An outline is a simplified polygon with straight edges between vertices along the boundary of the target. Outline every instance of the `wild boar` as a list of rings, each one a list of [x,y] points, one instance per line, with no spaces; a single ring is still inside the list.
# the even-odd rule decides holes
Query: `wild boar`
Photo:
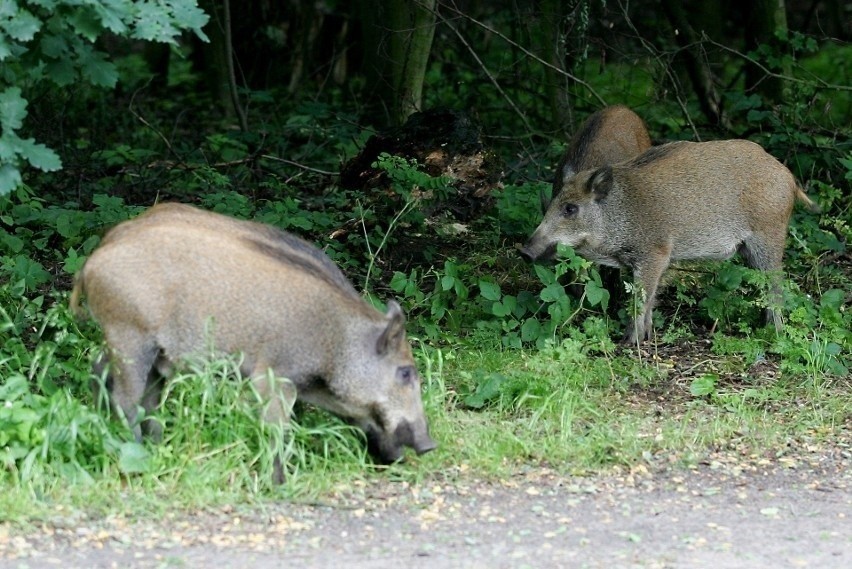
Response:
[[[617,163],[631,159],[651,147],[651,140],[644,121],[628,107],[621,105],[606,106],[589,116],[572,138],[557,168],[552,187],[551,200],[556,198],[566,183],[579,172]],[[549,201],[542,196],[543,211],[546,211]]]
[[[421,398],[419,377],[405,332],[403,311],[395,301],[389,301],[386,315],[367,304],[328,256],[304,240],[267,225],[242,221],[178,204],[161,204],[133,220],[119,224],[108,233],[77,275],[71,297],[72,310],[80,312],[80,298],[85,295],[90,313],[103,329],[110,363],[110,400],[122,412],[140,441],[143,432],[136,420],[140,404],[148,414],[158,406],[161,381],[179,361],[206,353],[211,340],[219,353],[242,353],[241,372],[254,379],[261,393],[269,394],[268,374],[289,379],[295,385],[297,397],[351,421],[365,431],[371,453],[383,463],[401,459],[405,445],[422,454],[437,447],[429,434]],[[272,405],[263,418],[272,421],[287,420],[281,407]]]
[[[629,328],[625,336],[626,342],[649,339],[652,332],[652,313],[661,276],[672,260],[726,258],[738,251],[750,267],[774,273],[773,304],[780,305],[780,290],[777,279],[781,270],[788,222],[796,199],[804,201],[814,210],[814,205],[799,187],[790,171],[755,143],[743,140],[726,140],[709,142],[675,142],[652,148],[630,161],[579,173],[569,181],[549,207],[544,218],[520,253],[531,261],[552,256],[558,243],[571,246],[581,255],[598,264],[629,267],[646,294],[643,314]],[[769,307],[766,316],[779,330],[782,322],[778,312]]]

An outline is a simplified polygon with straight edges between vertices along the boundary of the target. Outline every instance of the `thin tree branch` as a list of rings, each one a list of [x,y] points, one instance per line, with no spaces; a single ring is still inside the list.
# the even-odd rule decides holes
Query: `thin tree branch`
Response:
[[[283,163],[289,165],[297,167],[303,170],[323,175],[332,176],[337,176],[338,172],[327,171],[307,166],[303,164],[289,160],[266,154],[261,154],[260,157],[266,159]]]
[[[480,66],[482,70],[500,94],[519,117],[524,124],[527,131],[533,130],[525,115],[517,106],[511,98],[505,93],[497,80],[490,72],[485,64],[459,31],[444,18],[443,23],[452,30]]]
[[[519,50],[535,61],[582,86],[602,105],[607,105],[606,101],[599,95],[589,83],[544,60],[497,30],[469,16],[454,6],[441,2],[440,5],[498,37],[513,47]],[[446,19],[441,19],[446,23],[448,23]]]
[[[735,49],[719,43],[709,38],[706,34],[702,34],[701,42],[707,43],[737,56],[756,66],[769,77],[800,84],[808,85],[829,90],[848,91],[852,91],[852,86],[830,84],[815,75],[811,80],[794,77],[774,72],[758,61],[751,57]]]
[[[626,22],[637,39],[653,58],[657,60],[664,72],[675,89],[675,98],[687,123],[692,130],[695,140],[701,141],[701,138],[693,121],[687,107],[686,102],[681,95],[680,90],[680,82],[672,70],[672,66],[661,61],[660,51],[643,37],[633,23],[628,13],[629,5],[629,0],[624,2],[618,2],[621,8]]]

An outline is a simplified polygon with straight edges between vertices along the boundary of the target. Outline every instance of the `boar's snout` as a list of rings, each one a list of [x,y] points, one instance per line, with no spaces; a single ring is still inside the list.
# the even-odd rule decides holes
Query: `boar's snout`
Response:
[[[376,462],[383,464],[390,464],[402,459],[404,447],[412,447],[419,456],[435,449],[438,445],[429,435],[425,423],[419,428],[414,428],[410,422],[402,421],[391,434],[373,428],[369,428],[365,430],[367,436],[368,450]]]
[[[533,237],[521,248],[519,249],[519,253],[524,260],[528,262],[534,262],[540,260],[553,258],[556,253],[556,245],[552,244],[544,246],[537,241]]]

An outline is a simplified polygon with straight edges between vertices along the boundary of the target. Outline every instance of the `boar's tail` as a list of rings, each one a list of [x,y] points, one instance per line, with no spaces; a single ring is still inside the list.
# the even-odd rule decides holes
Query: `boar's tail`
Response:
[[[809,210],[814,213],[818,213],[821,211],[821,207],[808,196],[805,193],[801,187],[797,186],[796,189],[796,198],[804,202]]]
[[[78,318],[85,316],[85,312],[82,308],[80,302],[80,298],[84,291],[83,272],[79,272],[74,279],[74,285],[69,300],[69,307],[72,313]]]

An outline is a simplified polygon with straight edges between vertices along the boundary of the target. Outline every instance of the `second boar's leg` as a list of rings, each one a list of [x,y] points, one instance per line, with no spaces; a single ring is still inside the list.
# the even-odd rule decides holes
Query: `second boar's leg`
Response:
[[[649,254],[636,263],[634,270],[634,282],[642,286],[645,296],[642,315],[638,318],[632,318],[624,335],[623,342],[627,344],[633,344],[651,339],[653,331],[653,322],[652,317],[655,304],[657,291],[662,274],[668,266],[670,261],[670,247],[665,250]]]
[[[142,429],[137,420],[139,406],[145,397],[150,375],[159,350],[152,340],[139,337],[135,334],[125,332],[121,334],[106,334],[109,345],[125,347],[121,352],[114,350],[110,353],[112,382],[111,399],[114,408],[122,412],[134,434],[138,443],[142,441]],[[121,337],[117,339],[109,337],[117,335]]]
[[[291,411],[297,396],[297,391],[295,386],[290,380],[274,376],[268,368],[258,366],[252,375],[255,388],[261,397],[264,406],[261,419],[269,423],[278,423],[286,427],[289,423]],[[281,455],[281,449],[276,449],[273,464],[273,482],[281,485],[284,481],[284,470]]]
[[[786,231],[786,227],[779,235],[766,237],[759,234],[753,234],[743,242],[738,251],[743,257],[749,267],[770,273],[770,305],[765,312],[766,323],[772,323],[778,333],[782,330],[783,322],[779,309],[783,306],[783,295],[781,289],[781,274],[783,254],[783,247]]]

